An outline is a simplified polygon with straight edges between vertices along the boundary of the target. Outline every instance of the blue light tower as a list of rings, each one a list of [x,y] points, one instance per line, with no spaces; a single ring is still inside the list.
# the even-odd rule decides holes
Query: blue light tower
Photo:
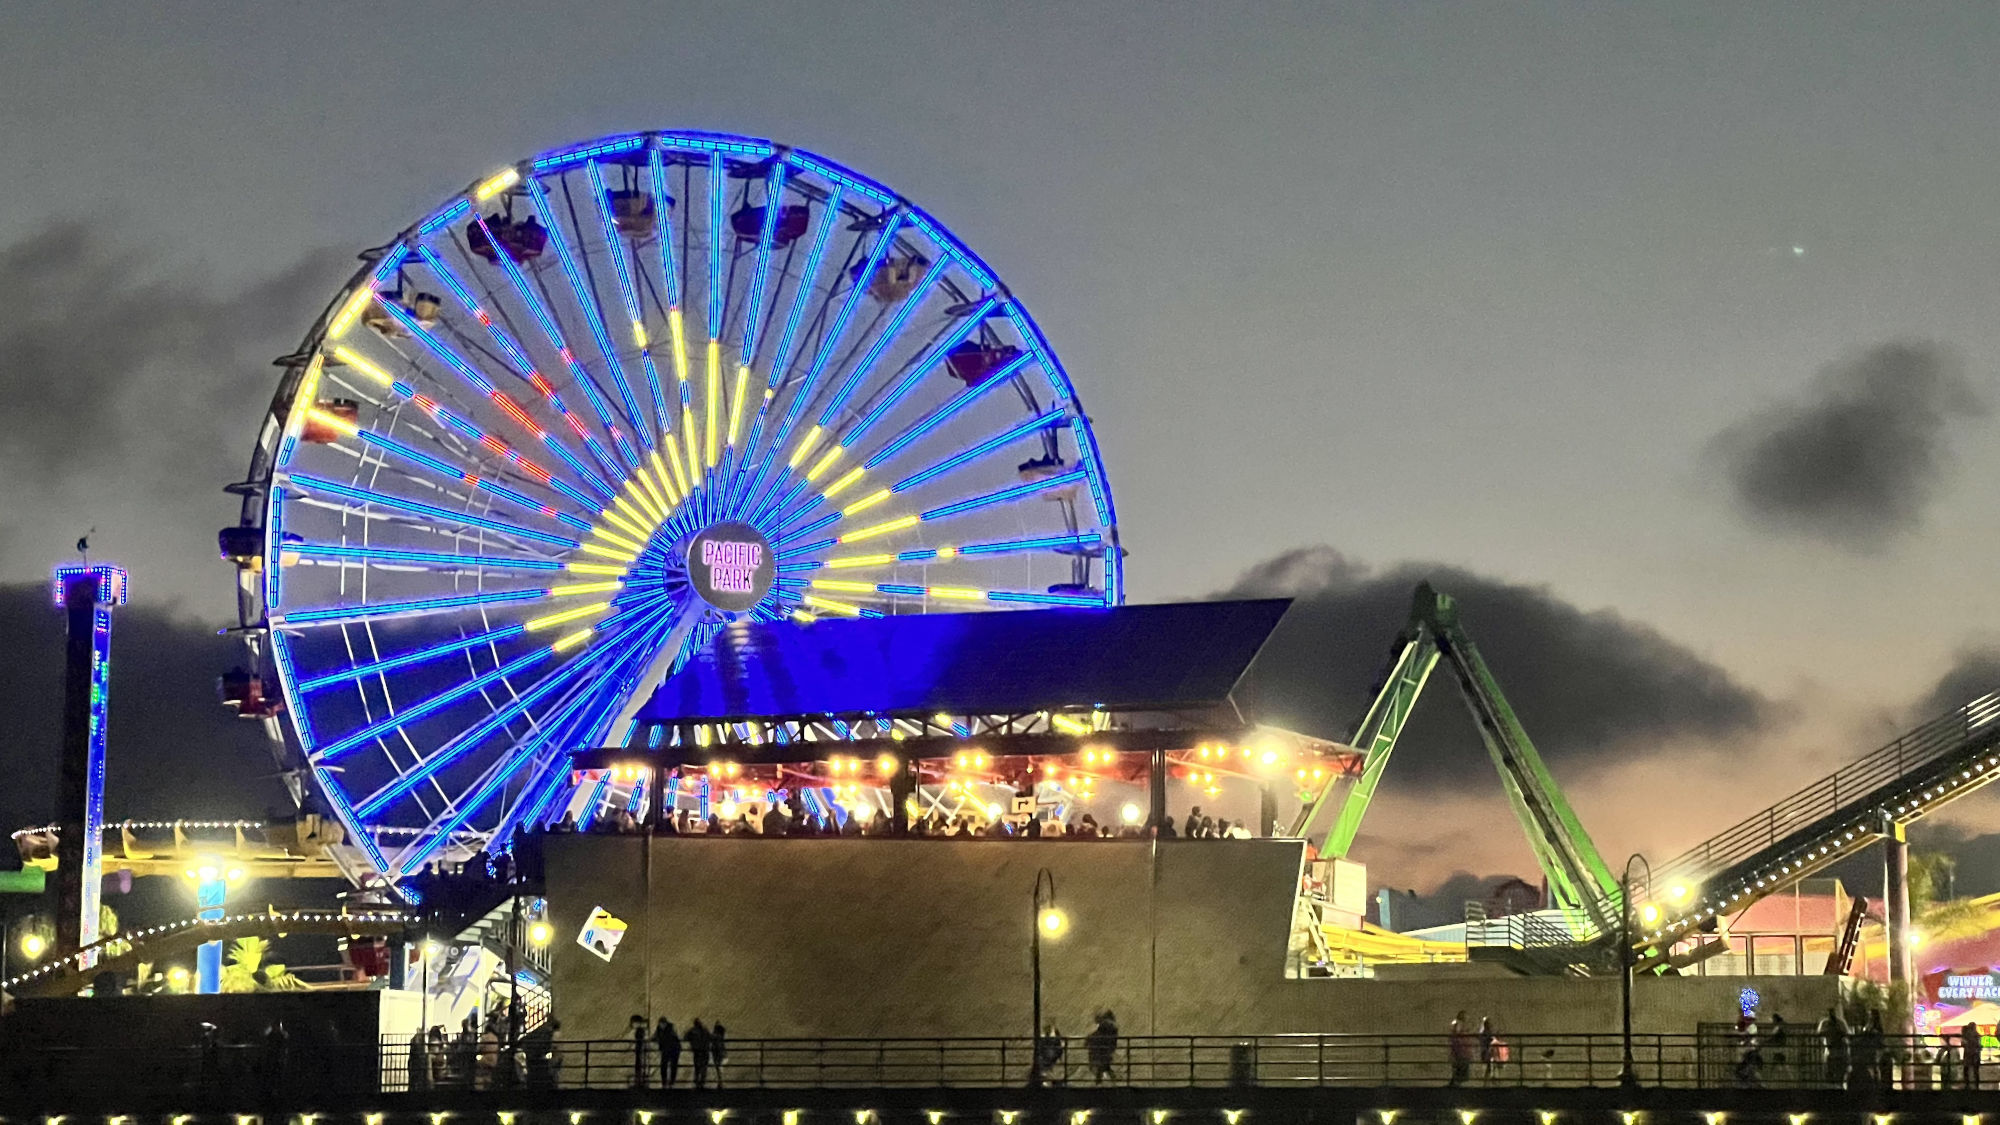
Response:
[[[92,945],[99,937],[110,652],[113,607],[127,601],[128,572],[115,565],[74,564],[57,567],[54,576],[54,604],[67,612],[63,746],[59,803],[57,945],[63,953]]]

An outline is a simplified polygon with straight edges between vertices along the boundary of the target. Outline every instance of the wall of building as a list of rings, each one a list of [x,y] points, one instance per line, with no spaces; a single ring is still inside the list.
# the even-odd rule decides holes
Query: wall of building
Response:
[[[1304,853],[1299,841],[1082,841],[708,838],[579,835],[549,837],[546,858],[554,950],[555,1011],[565,1037],[612,1038],[624,1035],[630,1017],[721,1020],[740,1038],[1027,1035],[1030,1027],[1029,943],[1035,873],[1050,869],[1070,931],[1043,947],[1045,1016],[1067,1032],[1081,1034],[1098,1008],[1113,1009],[1126,1035],[1312,1032],[1439,1033],[1459,1009],[1517,1034],[1618,1030],[1617,981],[1526,978],[1465,973],[1427,980],[1290,980],[1284,974],[1289,918]],[[1697,1022],[1733,1019],[1740,989],[1755,986],[1787,1018],[1816,1018],[1832,1000],[1838,983],[1826,977],[1642,981],[1634,1009],[1641,1030],[1692,1032]],[[592,908],[601,906],[629,927],[608,963],[575,943]]]

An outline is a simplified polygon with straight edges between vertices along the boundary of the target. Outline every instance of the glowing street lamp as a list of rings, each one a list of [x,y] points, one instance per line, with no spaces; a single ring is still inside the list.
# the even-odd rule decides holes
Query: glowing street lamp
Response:
[[[1043,1024],[1041,953],[1044,938],[1057,939],[1067,931],[1068,921],[1066,914],[1057,907],[1055,881],[1052,871],[1045,867],[1038,870],[1032,894],[1031,931],[1031,967],[1033,991],[1030,1086],[1039,1087],[1043,1084],[1044,1055],[1042,1046]]]
[[[37,960],[47,949],[47,941],[40,933],[31,932],[24,935],[20,943],[20,950],[24,957],[30,961]]]

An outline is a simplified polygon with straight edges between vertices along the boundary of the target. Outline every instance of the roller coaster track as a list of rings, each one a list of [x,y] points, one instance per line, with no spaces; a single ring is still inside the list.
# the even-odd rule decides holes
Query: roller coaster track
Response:
[[[214,920],[191,918],[116,935],[0,983],[0,990],[16,996],[60,996],[77,994],[98,972],[129,971],[141,962],[152,961],[211,942],[253,936],[273,937],[303,933],[368,936],[401,934],[418,922],[414,916],[393,910],[347,912],[318,910],[267,911],[263,913],[241,913]]]
[[[2000,693],[1990,693],[1926,723],[1653,869],[1648,906],[1655,912],[1634,935],[1634,945],[1664,947],[1702,930],[1709,921],[1734,913],[1867,846],[1899,825],[1912,822],[2000,777]],[[1617,899],[1606,896],[1610,915],[1618,915]]]

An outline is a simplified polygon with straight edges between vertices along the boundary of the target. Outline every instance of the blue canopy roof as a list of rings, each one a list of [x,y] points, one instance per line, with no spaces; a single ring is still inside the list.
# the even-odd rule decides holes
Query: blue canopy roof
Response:
[[[813,715],[1000,714],[1095,706],[1116,710],[1188,710],[1222,705],[1291,603],[1287,598],[1254,600],[821,620],[809,624],[740,622],[723,631],[709,648],[660,685],[638,716],[645,723],[772,719]]]

